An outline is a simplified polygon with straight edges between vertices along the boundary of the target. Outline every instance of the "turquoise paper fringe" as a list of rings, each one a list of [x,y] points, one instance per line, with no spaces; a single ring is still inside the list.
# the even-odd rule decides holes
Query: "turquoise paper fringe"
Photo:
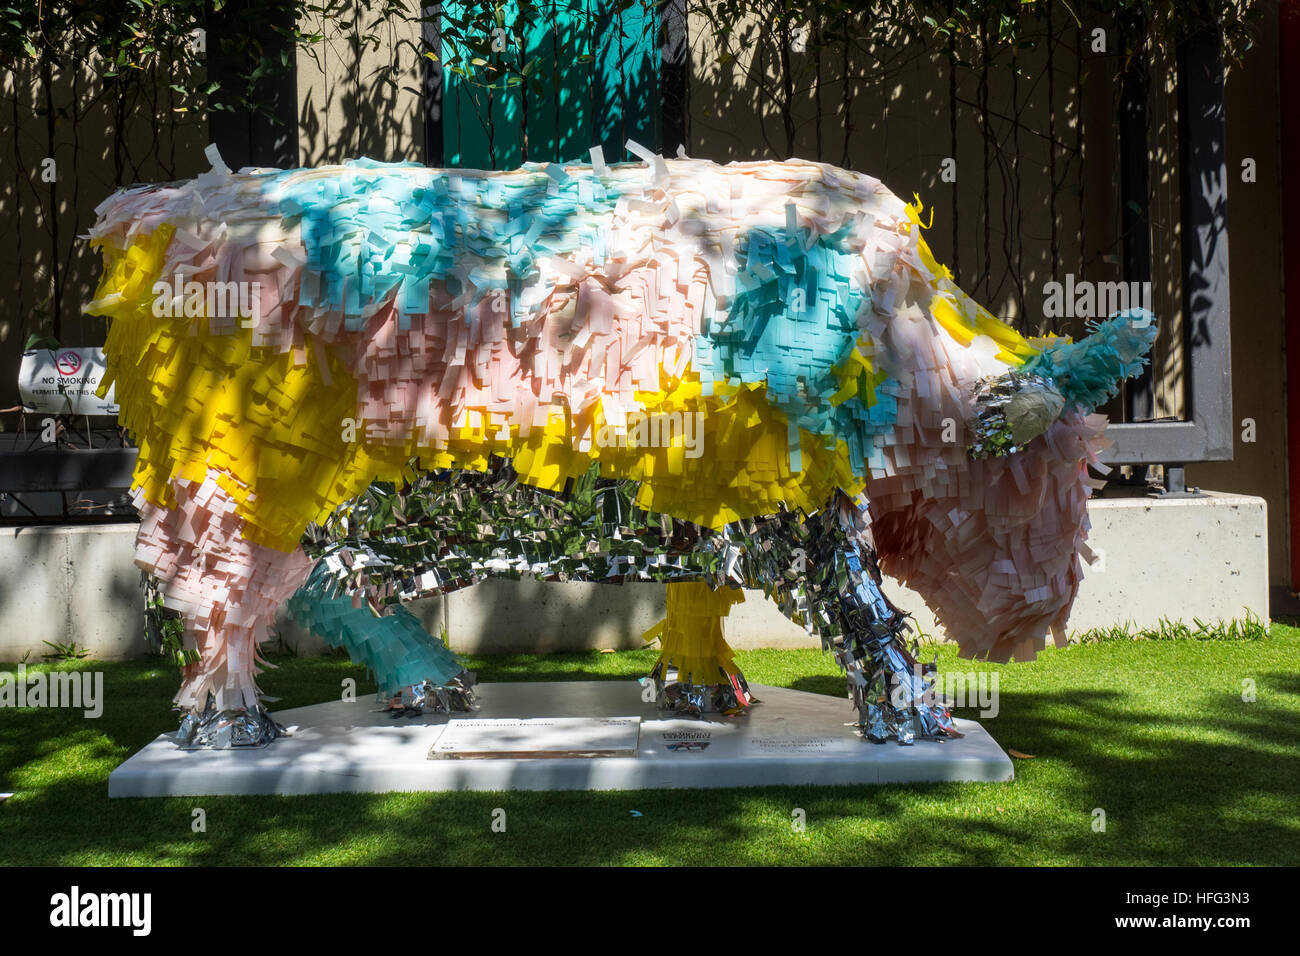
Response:
[[[392,695],[401,688],[427,680],[440,685],[460,674],[464,668],[441,642],[429,635],[414,614],[399,605],[390,614],[377,618],[367,607],[353,608],[350,597],[330,597],[330,587],[334,580],[323,562],[318,562],[307,583],[294,594],[286,606],[297,622],[335,647],[343,647],[354,662],[364,664],[374,675],[382,692]]]

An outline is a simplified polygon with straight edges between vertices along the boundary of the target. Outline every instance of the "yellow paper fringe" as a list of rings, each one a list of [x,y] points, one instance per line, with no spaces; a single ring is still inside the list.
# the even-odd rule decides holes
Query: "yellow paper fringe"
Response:
[[[644,633],[643,637],[648,643],[657,636],[661,643],[661,653],[657,662],[666,668],[670,665],[676,667],[679,680],[703,684],[719,683],[739,672],[731,648],[725,643],[723,621],[732,606],[744,600],[743,590],[726,587],[713,590],[705,582],[669,582],[666,591],[666,617]]]
[[[151,503],[171,506],[169,482],[178,476],[200,481],[213,468],[246,522],[246,539],[282,551],[294,550],[308,522],[323,520],[340,504],[360,494],[374,480],[401,481],[415,457],[423,468],[485,470],[492,455],[510,458],[524,483],[555,491],[599,461],[603,476],[643,480],[637,504],[709,527],[780,510],[780,504],[811,511],[821,507],[837,487],[856,495],[865,479],[854,475],[846,444],[800,430],[802,472],[791,472],[787,418],[767,402],[762,385],[716,386],[708,393],[692,370],[675,380],[663,371],[659,393],[637,393],[647,415],[703,413],[702,455],[691,459],[681,440],[666,447],[603,446],[591,441],[580,451],[571,412],[553,409],[545,426],[522,437],[517,426],[500,430],[478,416],[453,433],[446,447],[421,446],[414,437],[399,445],[368,441],[357,411],[357,383],[331,349],[315,347],[311,333],[304,333],[306,362],[294,353],[255,346],[246,328],[209,334],[205,318],[153,316],[154,285],[161,277],[172,228],[165,225],[119,249],[106,249],[107,267],[89,312],[110,317],[105,349],[112,369],[140,369],[129,377],[105,376],[103,390],[116,381],[121,421],[140,445],[134,481]],[[852,368],[853,378],[874,372],[863,359]],[[605,423],[600,406],[594,412],[595,432]],[[349,418],[356,433],[345,441]]]

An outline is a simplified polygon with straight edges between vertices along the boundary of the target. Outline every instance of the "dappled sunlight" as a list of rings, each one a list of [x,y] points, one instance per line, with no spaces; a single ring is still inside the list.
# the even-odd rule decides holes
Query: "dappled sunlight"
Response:
[[[1252,642],[1213,641],[1113,642],[1049,651],[1032,664],[1000,666],[959,661],[950,646],[937,648],[940,669],[1000,673],[999,715],[981,721],[1000,744],[1035,757],[1015,760],[1016,780],[1003,784],[935,784],[879,787],[809,786],[683,791],[339,794],[291,797],[213,797],[107,800],[107,774],[129,752],[170,727],[169,672],[154,661],[106,664],[106,716],[95,726],[66,711],[0,711],[0,789],[17,791],[0,814],[0,862],[97,865],[198,864],[378,865],[443,864],[664,865],[803,863],[825,865],[1111,864],[1115,865],[1285,863],[1294,860],[1300,835],[1296,795],[1300,785],[1300,632],[1277,624],[1270,639]],[[487,680],[635,679],[655,657],[648,650],[470,658]],[[358,679],[358,696],[374,693],[358,668],[337,658],[285,658],[265,681],[284,709],[336,698],[343,677]],[[844,684],[831,659],[814,650],[762,650],[737,654],[755,682],[841,696]],[[1257,701],[1240,700],[1239,674],[1256,679]],[[208,832],[191,833],[191,811],[198,806],[207,812]],[[1094,809],[1105,809],[1107,830],[1098,834],[1091,827]],[[801,834],[790,825],[795,807],[804,810],[808,827]],[[506,811],[506,833],[491,832],[492,813]]]

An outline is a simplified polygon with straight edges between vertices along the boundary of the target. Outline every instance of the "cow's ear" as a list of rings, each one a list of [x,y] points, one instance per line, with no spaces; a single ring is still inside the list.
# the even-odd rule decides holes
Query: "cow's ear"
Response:
[[[1045,377],[1008,372],[1004,375],[983,380],[976,386],[972,413],[967,422],[967,452],[973,459],[1008,455],[1023,449],[1029,442],[1046,431],[1062,412],[1066,401],[1051,381]]]

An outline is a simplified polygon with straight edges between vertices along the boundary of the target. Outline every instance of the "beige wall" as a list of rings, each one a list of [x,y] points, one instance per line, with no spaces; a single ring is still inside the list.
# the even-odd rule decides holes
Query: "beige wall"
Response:
[[[420,92],[421,72],[417,48],[421,34],[420,23],[383,23],[362,2],[354,3],[356,22],[351,30],[341,30],[338,20],[316,18],[302,29],[321,32],[323,40],[298,54],[299,161],[305,167],[333,163],[363,156],[382,161],[422,161],[424,129]],[[384,40],[378,49],[359,43],[357,36],[373,33]],[[394,68],[390,77],[385,70]]]

